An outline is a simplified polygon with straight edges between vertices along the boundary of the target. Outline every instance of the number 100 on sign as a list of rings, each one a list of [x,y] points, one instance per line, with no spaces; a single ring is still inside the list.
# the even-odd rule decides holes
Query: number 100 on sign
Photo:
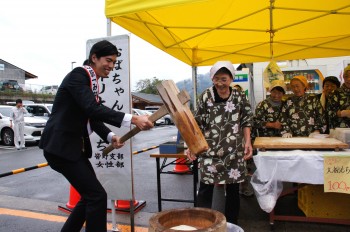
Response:
[[[345,193],[350,194],[350,155],[347,155],[343,154],[345,155],[333,156],[324,156],[324,192],[334,192]]]
[[[350,195],[350,184],[349,186],[346,182],[342,181],[338,182],[340,181],[328,181],[327,186],[324,187],[328,189],[328,192],[340,192],[349,193]]]

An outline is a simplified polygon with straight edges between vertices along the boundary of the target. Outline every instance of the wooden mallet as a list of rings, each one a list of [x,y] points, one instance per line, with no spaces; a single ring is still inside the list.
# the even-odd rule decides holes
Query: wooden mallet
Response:
[[[149,120],[152,122],[154,122],[166,115],[168,114],[168,111],[165,105],[163,105],[155,112],[151,115],[150,114]],[[120,138],[120,142],[123,143],[129,139],[134,136],[141,131],[138,127],[134,127],[133,129],[128,132]],[[188,93],[186,91],[182,90],[181,92],[177,94],[177,97],[183,105],[190,101],[190,97]],[[103,155],[105,155],[114,150],[114,149],[112,145],[110,145],[107,147],[102,151]]]
[[[186,103],[184,106],[178,96],[179,90],[173,80],[165,80],[157,85],[157,89],[162,100],[180,133],[186,144],[189,149],[193,154],[198,155],[207,150],[209,146],[192,113],[190,109]]]

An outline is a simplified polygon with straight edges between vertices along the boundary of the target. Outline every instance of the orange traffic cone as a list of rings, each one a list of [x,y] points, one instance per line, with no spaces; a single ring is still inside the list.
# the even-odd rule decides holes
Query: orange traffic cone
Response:
[[[187,162],[186,158],[178,158],[180,159],[176,159],[175,164],[175,168],[174,166],[173,172],[183,173],[185,172],[189,172],[190,170],[187,164]]]
[[[74,208],[79,201],[80,199],[80,195],[75,189],[73,186],[70,186],[70,195],[68,203],[66,204],[67,208],[72,209]]]
[[[116,209],[129,209],[130,207],[130,201],[128,200],[117,200],[116,202],[115,200],[115,205]],[[136,200],[133,201],[134,207],[135,207],[140,203]]]

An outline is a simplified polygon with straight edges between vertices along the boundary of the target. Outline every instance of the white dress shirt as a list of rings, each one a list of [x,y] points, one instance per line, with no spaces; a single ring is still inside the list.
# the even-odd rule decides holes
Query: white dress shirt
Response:
[[[126,127],[130,127],[131,123],[132,115],[130,114],[125,114],[125,116],[124,117],[121,125]],[[110,144],[112,140],[112,138],[115,134],[114,132],[110,132],[107,137],[107,140]]]

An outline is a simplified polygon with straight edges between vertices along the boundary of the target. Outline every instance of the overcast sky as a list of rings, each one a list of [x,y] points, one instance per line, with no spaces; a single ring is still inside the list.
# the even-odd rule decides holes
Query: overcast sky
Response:
[[[67,73],[71,70],[72,62],[76,62],[74,66],[81,65],[86,55],[86,41],[94,38],[105,37],[107,32],[106,19],[104,13],[104,0],[0,0],[0,58],[29,72],[39,77],[35,80],[26,81],[26,83],[46,85],[59,84]],[[184,79],[191,78],[192,72],[190,66],[176,59],[113,23],[112,35],[130,34],[131,83],[134,90],[135,83],[141,79],[156,77],[160,79],[172,79],[176,82]],[[202,67],[198,69],[198,74],[208,72],[210,67]]]

